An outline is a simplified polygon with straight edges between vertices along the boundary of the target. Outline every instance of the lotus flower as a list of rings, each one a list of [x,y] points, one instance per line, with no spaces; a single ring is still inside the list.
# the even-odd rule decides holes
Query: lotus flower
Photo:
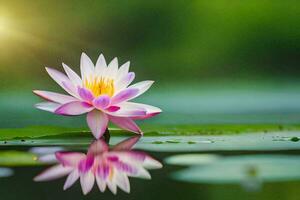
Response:
[[[111,190],[113,194],[117,194],[117,187],[128,193],[130,192],[129,176],[142,178],[151,179],[149,172],[145,169],[157,169],[162,167],[161,163],[144,153],[136,151],[130,150],[134,144],[138,141],[139,137],[134,137],[120,143],[110,150],[107,144],[102,139],[98,140],[91,144],[87,153],[87,154],[76,152],[57,152],[56,155],[59,164],[53,166],[34,178],[35,181],[46,181],[56,179],[68,175],[68,176],[64,185],[64,190],[70,188],[79,178],[81,184],[82,190],[85,195],[91,191],[96,181],[98,187],[101,192],[105,191],[107,186]]]
[[[95,66],[89,57],[84,53],[82,53],[80,66],[81,72],[81,78],[69,67],[65,63],[62,64],[66,74],[51,68],[45,68],[51,78],[61,86],[69,95],[46,91],[35,90],[33,92],[47,101],[36,104],[36,108],[60,115],[65,115],[69,116],[87,114],[87,123],[94,137],[98,139],[103,135],[107,128],[109,120],[123,129],[140,134],[143,133],[134,121],[137,119],[144,119],[152,117],[160,113],[162,109],[152,106],[138,103],[128,102],[139,96],[149,89],[154,81],[143,81],[130,85],[135,77],[135,72],[129,72],[129,61],[118,68],[118,61],[115,57],[107,66],[104,56],[101,54],[98,59]]]

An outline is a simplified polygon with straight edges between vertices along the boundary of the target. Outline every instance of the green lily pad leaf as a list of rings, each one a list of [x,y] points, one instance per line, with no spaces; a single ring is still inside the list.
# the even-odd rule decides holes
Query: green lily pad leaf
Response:
[[[7,140],[15,138],[20,138],[18,139],[25,138],[33,138],[47,136],[60,135],[66,133],[74,134],[83,131],[79,129],[59,127],[45,126],[36,126],[32,127],[18,128],[0,129],[0,139],[3,140]]]
[[[6,168],[0,167],[0,177],[8,177],[13,175],[13,170],[9,168]]]
[[[5,141],[13,139],[20,139],[23,143],[26,139],[39,138],[45,137],[54,138],[60,138],[62,139],[70,137],[75,137],[77,138],[82,137],[93,138],[93,137],[90,132],[86,129],[78,128],[58,127],[52,126],[32,126],[30,127],[18,128],[0,129],[0,140]],[[110,128],[110,132],[113,134],[125,134],[129,132],[114,128]]]
[[[244,183],[248,181],[253,182],[253,181],[260,182],[288,181],[293,180],[300,180],[300,156],[278,155],[251,155],[247,156],[235,156],[225,157],[216,161],[210,164],[202,166],[192,166],[188,168],[172,174],[173,179],[189,182],[198,183],[221,184]]]
[[[194,165],[202,165],[209,164],[218,160],[219,158],[219,156],[214,154],[185,154],[181,155],[177,155],[171,156],[165,159],[166,164],[175,165],[187,166]]]
[[[250,133],[261,133],[295,131],[300,131],[300,125],[287,125],[283,126],[279,125],[178,125],[174,126],[166,125],[150,125],[146,126],[142,126],[143,131],[145,136],[199,136],[203,135],[207,136],[224,135],[240,135]],[[81,129],[83,128],[58,127],[52,126],[30,126],[32,127],[16,128],[0,129],[0,141],[6,142],[6,140],[17,139],[26,139],[30,138],[51,137],[57,138],[76,137],[82,137],[93,138],[87,128]],[[114,128],[110,128],[110,134],[117,136],[129,136],[133,134],[119,129]],[[165,140],[165,142],[170,143],[179,143],[179,140],[170,139],[169,140]],[[191,144],[198,143],[193,140],[189,140],[184,142],[186,143]]]
[[[36,159],[38,159],[36,155],[32,153],[20,151],[0,151],[0,166],[27,166],[38,165],[42,164]]]
[[[214,135],[192,136],[143,136],[135,146],[135,148],[148,151],[165,152],[204,152],[211,151],[215,152],[220,151],[241,151],[258,150],[262,151],[277,150],[300,150],[300,142],[294,142],[289,139],[293,137],[300,137],[300,132],[287,131],[285,132],[279,132],[259,133],[251,134],[229,135]],[[0,142],[0,146],[18,145],[29,146],[35,145],[42,146],[73,146],[78,145],[87,146],[94,140],[91,135],[79,136],[81,135],[67,135],[53,136],[48,136],[35,138],[21,139],[13,139]],[[110,141],[110,145],[114,145],[129,136],[122,134],[124,136],[115,136],[113,132]],[[165,141],[181,141],[178,143],[170,143]],[[188,141],[193,141],[193,144],[189,144]]]
[[[240,151],[259,150],[263,151],[274,150],[296,150],[300,149],[300,142],[294,142],[289,139],[295,137],[300,137],[300,132],[285,131],[287,132],[274,132],[264,133],[248,134],[232,135],[194,136],[165,136],[159,137],[150,137],[144,136],[136,146],[136,147],[144,150],[164,152],[200,152],[215,151],[213,152],[222,151]],[[168,143],[164,142],[159,144],[156,143],[156,141],[166,141],[169,140],[180,141],[180,143]],[[193,141],[193,144],[189,144],[189,141]]]

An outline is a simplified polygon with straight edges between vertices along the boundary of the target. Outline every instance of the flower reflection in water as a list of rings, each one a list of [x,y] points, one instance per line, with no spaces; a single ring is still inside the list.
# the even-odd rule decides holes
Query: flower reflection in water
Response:
[[[130,150],[139,139],[139,137],[133,137],[118,144],[111,149],[108,146],[103,140],[97,140],[92,143],[89,148],[87,154],[79,152],[58,152],[55,154],[59,164],[56,165],[46,170],[34,178],[35,181],[47,181],[56,179],[68,175],[68,176],[64,185],[64,190],[70,188],[79,178],[83,193],[86,194],[90,192],[96,182],[100,191],[104,192],[108,187],[115,195],[117,191],[117,187],[128,193],[130,192],[130,186],[128,177],[135,177],[147,179],[152,179],[147,169],[158,169],[162,167],[162,164],[145,153],[140,151]]]

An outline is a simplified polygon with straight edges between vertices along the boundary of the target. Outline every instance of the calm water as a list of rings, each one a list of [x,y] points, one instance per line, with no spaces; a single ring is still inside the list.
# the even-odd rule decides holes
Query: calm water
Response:
[[[276,199],[284,200],[282,199],[294,200],[299,199],[300,177],[300,151],[295,148],[292,150],[282,150],[260,151],[262,150],[252,151],[246,150],[240,151],[222,150],[218,151],[196,150],[187,150],[181,151],[183,147],[192,144],[182,144],[177,151],[172,151],[155,149],[152,151],[139,150],[142,144],[134,138],[120,141],[122,148],[113,149],[116,145],[110,145],[109,155],[114,157],[105,157],[111,163],[116,162],[116,154],[119,160],[133,167],[137,165],[136,157],[124,158],[120,155],[125,152],[129,153],[133,152],[144,156],[143,159],[154,158],[162,164],[162,168],[159,167],[159,163],[152,163],[159,169],[149,169],[151,176],[151,180],[142,179],[134,177],[129,177],[130,185],[130,194],[125,193],[119,187],[115,196],[107,187],[104,193],[100,192],[96,184],[91,191],[84,197],[79,180],[71,187],[65,191],[62,189],[67,176],[52,181],[38,182],[33,181],[33,178],[49,167],[57,164],[53,153],[57,151],[62,152],[90,152],[99,151],[93,154],[95,158],[99,156],[103,156],[103,146],[99,145],[93,148],[89,145],[51,146],[44,145],[39,148],[33,148],[29,145],[21,146],[13,146],[9,144],[1,146],[1,152],[7,151],[18,150],[18,152],[34,152],[44,162],[48,162],[43,165],[35,165],[25,166],[19,163],[20,167],[13,164],[6,164],[0,170],[0,183],[1,199],[9,200],[22,199],[82,199],[86,198],[91,199],[167,199],[203,199],[207,200],[214,199]],[[3,157],[0,161],[3,166]],[[208,145],[203,142],[203,146]],[[18,160],[13,162],[18,164]],[[32,160],[36,159],[33,155]],[[19,159],[25,159],[20,156]],[[134,144],[137,148],[133,148]]]

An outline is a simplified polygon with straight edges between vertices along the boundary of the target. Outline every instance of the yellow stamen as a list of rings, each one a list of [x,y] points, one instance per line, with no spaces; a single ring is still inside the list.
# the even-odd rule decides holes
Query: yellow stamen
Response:
[[[92,77],[89,79],[85,78],[84,83],[84,87],[88,89],[93,93],[95,97],[97,97],[104,94],[110,96],[110,97],[113,96],[115,88],[114,87],[114,80],[109,78],[103,77]]]

